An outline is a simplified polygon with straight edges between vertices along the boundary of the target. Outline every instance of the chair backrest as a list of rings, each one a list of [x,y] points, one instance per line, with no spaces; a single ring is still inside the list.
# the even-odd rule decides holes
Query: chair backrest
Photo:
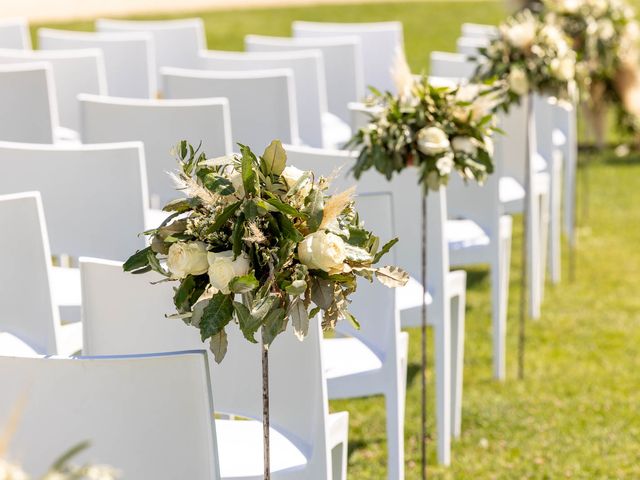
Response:
[[[480,49],[488,46],[491,40],[486,38],[480,37],[460,37],[457,41],[457,52],[465,55],[474,56],[478,55]]]
[[[0,64],[12,63],[45,62],[51,65],[54,81],[60,124],[65,127],[78,130],[79,126],[77,96],[82,93],[106,95],[107,91],[106,75],[103,56],[101,51],[96,49],[57,51],[29,50],[18,50],[0,49]]]
[[[232,153],[231,132],[231,124],[228,101],[224,98],[215,98],[184,100],[168,100],[130,99],[81,95],[79,99],[81,116],[81,138],[84,143],[101,143],[138,140],[144,143],[147,173],[152,204],[163,204],[180,195],[176,190],[173,182],[167,173],[176,170],[177,164],[170,150],[181,140],[187,140],[196,147],[202,141],[202,150],[212,158]]]
[[[528,111],[527,100],[525,96],[520,105],[511,105],[509,113],[500,113],[498,116],[498,126],[505,132],[504,135],[498,135],[494,136],[495,144],[495,152],[496,162],[500,162],[502,166],[502,174],[516,179],[520,184],[524,186],[525,178],[525,167],[527,151],[527,119]],[[531,151],[536,153],[535,138],[532,138],[530,143]],[[533,180],[533,162],[530,162],[530,180]],[[533,131],[535,136],[535,128]]]
[[[355,36],[316,38],[299,38],[249,35],[244,38],[246,51],[255,52],[271,52],[294,51],[316,49],[321,51],[324,59],[324,67],[327,91],[327,103],[329,111],[348,123],[350,118],[347,106],[349,102],[361,100],[365,94],[365,88],[361,42],[359,38]]]
[[[46,227],[40,194],[36,192],[0,195],[0,223],[4,233],[0,237],[0,262],[3,266],[0,270],[0,330],[16,336],[40,354],[57,354],[57,338],[60,322],[58,310],[53,300],[50,287],[51,261]]]
[[[293,74],[294,87],[295,92],[299,134],[302,141],[310,146],[323,147],[323,134],[322,117],[327,111],[327,95],[322,52],[318,50],[305,50],[303,51],[268,52],[240,52],[206,51],[201,52],[199,68],[216,71],[246,71],[280,69],[290,69]],[[260,90],[254,94],[261,95]]]
[[[19,411],[19,418],[9,443],[7,455],[18,460],[27,471],[43,474],[65,450],[84,441],[90,442],[90,447],[72,460],[80,465],[87,462],[110,465],[122,472],[124,478],[157,478],[220,479],[216,436],[206,354],[202,350],[167,354],[109,357],[49,358],[30,358],[0,357],[0,380],[3,392],[0,396],[0,425],[7,425],[14,411]]]
[[[0,356],[17,356],[21,357],[26,356],[28,357],[33,356],[37,356],[38,354],[33,348],[16,336],[7,332],[0,332]]]
[[[120,354],[136,352],[140,353],[181,349],[203,348],[197,329],[184,325],[181,320],[167,319],[163,315],[175,312],[172,303],[173,291],[171,283],[151,285],[159,276],[151,274],[133,275],[123,272],[121,263],[83,258],[81,262],[84,349],[87,354]],[[308,337],[300,343],[290,330],[280,335],[270,347],[270,414],[272,426],[291,435],[312,462],[328,465],[326,439],[327,394],[320,353],[321,327],[316,319],[312,319]],[[229,346],[227,354],[221,364],[216,364],[209,356],[216,410],[261,420],[261,373],[260,346],[247,342],[233,321],[227,328]],[[291,378],[296,378],[296,389],[291,388]]]
[[[69,146],[26,144],[0,142],[0,194],[37,190],[41,192],[46,212],[52,252],[56,254],[68,254],[74,256],[91,255],[124,260],[138,249],[144,247],[145,240],[137,235],[145,229],[146,206],[148,201],[146,175],[142,143],[137,142],[101,145],[75,145]]]
[[[58,125],[58,115],[53,74],[51,66],[45,63],[36,63],[0,65],[0,123],[0,140],[50,144],[54,142],[54,133]]]
[[[158,80],[158,86],[161,82],[160,68],[165,67],[197,68],[197,57],[200,50],[206,49],[206,38],[204,24],[202,18],[189,18],[185,19],[148,21],[113,19],[98,19],[95,23],[97,32],[146,32],[152,35],[155,43],[155,55]]]
[[[430,73],[432,76],[462,79],[468,79],[474,76],[477,67],[477,63],[469,59],[467,55],[459,53],[433,51],[430,56]]]
[[[5,19],[0,19],[0,48],[29,50],[32,48],[28,22],[26,18],[7,18]]]
[[[292,26],[294,37],[332,37],[348,35],[360,37],[362,47],[365,85],[373,86],[381,90],[388,90],[392,92],[396,90],[391,71],[398,51],[404,48],[402,22],[354,23],[339,23],[309,22],[295,21]]]
[[[489,25],[473,23],[463,23],[461,27],[461,35],[464,37],[472,37],[489,39],[496,38],[499,34],[498,28],[493,25]]]
[[[39,48],[46,50],[59,50],[95,48],[103,50],[109,94],[115,96],[139,98],[146,98],[155,97],[157,90],[157,85],[155,71],[155,49],[152,34],[141,32],[119,33],[104,33],[67,31],[42,28],[38,30]]]
[[[536,138],[537,152],[550,162],[554,153],[553,134],[555,126],[555,112],[556,106],[551,103],[551,98],[547,95],[535,94],[533,104],[536,127]]]
[[[163,90],[168,98],[191,98],[226,97],[229,101],[233,141],[250,146],[260,152],[274,139],[279,139],[286,143],[299,142],[298,125],[293,74],[290,69],[261,71],[231,72],[217,72],[211,71],[163,68]]]

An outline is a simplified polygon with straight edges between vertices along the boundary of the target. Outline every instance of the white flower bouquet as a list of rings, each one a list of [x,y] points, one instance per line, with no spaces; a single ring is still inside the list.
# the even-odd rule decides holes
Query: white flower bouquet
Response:
[[[332,328],[342,317],[358,323],[348,309],[350,295],[356,291],[356,278],[361,276],[371,280],[375,277],[388,287],[403,286],[409,276],[397,267],[374,267],[397,241],[393,240],[381,247],[378,238],[359,221],[352,197],[353,189],[334,195],[328,195],[329,181],[286,164],[286,153],[279,141],[273,141],[259,158],[247,147],[241,145],[241,154],[211,160],[183,141],[178,145],[177,152],[181,169],[175,176],[178,187],[187,195],[167,204],[164,209],[172,214],[157,228],[144,233],[150,237],[150,246],[134,254],[124,265],[125,271],[140,273],[153,270],[176,282],[174,302],[177,311],[173,316],[200,330],[202,341],[208,340],[217,362],[222,361],[227,349],[226,326],[233,321],[237,322],[247,340],[255,343],[255,333],[261,328],[263,344],[269,345],[277,335],[285,330],[290,318],[295,334],[301,339],[307,334],[310,318],[322,311],[324,328]]]

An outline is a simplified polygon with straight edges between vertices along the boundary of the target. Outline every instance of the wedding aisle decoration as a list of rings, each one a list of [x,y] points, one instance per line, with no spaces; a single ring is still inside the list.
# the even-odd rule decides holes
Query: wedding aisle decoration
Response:
[[[535,134],[535,126],[533,114],[533,93],[552,96],[561,101],[573,101],[576,93],[575,78],[575,69],[576,55],[562,29],[553,23],[543,21],[529,10],[522,10],[500,25],[498,37],[492,40],[488,46],[480,49],[476,77],[478,81],[491,81],[506,82],[508,93],[500,108],[507,113],[513,104],[520,104],[523,97],[527,99],[526,151],[525,160],[525,191],[523,224],[524,238],[522,250],[522,262],[521,295],[519,308],[518,377],[524,379],[524,364],[527,276],[527,260],[530,213],[530,163]]]
[[[349,311],[349,298],[357,289],[357,276],[371,281],[375,278],[387,287],[401,287],[408,281],[408,274],[395,266],[376,266],[398,239],[394,239],[381,246],[379,238],[365,228],[358,216],[353,199],[354,189],[329,195],[330,180],[286,165],[286,152],[279,141],[273,141],[259,158],[246,146],[240,145],[240,154],[212,159],[185,142],[178,144],[177,154],[180,167],[174,178],[178,187],[186,196],[171,202],[163,208],[172,214],[157,228],[144,233],[150,238],[150,246],[134,254],[124,265],[125,272],[140,273],[152,270],[177,283],[173,299],[177,312],[171,316],[199,330],[203,342],[208,340],[216,361],[221,363],[227,350],[226,326],[236,321],[246,340],[257,344],[255,334],[261,330],[264,398],[265,478],[269,478],[268,429],[268,346],[285,330],[290,319],[295,335],[301,340],[307,335],[310,319],[321,314],[323,329],[332,329],[340,319],[347,319],[357,327],[359,323]]]
[[[425,302],[426,284],[426,233],[427,224],[426,197],[430,189],[436,191],[448,182],[450,175],[456,173],[466,180],[482,183],[493,170],[493,145],[492,136],[495,131],[494,111],[504,94],[504,86],[488,82],[482,85],[472,84],[453,86],[433,86],[425,74],[416,80],[411,74],[404,55],[400,55],[394,72],[399,94],[383,93],[373,90],[373,95],[368,101],[368,105],[374,108],[370,122],[356,133],[348,145],[360,151],[353,172],[357,179],[366,171],[373,168],[390,180],[395,172],[400,172],[407,168],[415,168],[418,182],[422,187],[422,267],[421,271],[423,291],[421,331],[422,355],[422,477],[427,478],[426,448],[426,306]]]

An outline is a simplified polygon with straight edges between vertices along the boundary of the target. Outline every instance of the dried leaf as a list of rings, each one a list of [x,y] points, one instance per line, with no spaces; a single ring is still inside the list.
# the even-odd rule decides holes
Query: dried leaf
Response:
[[[211,337],[210,344],[210,349],[214,356],[216,363],[220,363],[222,361],[226,354],[228,346],[228,338],[225,330],[222,330],[215,335]]]
[[[409,274],[405,271],[395,266],[387,266],[376,269],[376,275],[377,279],[384,285],[390,288],[396,288],[404,286],[408,282],[409,278]]]

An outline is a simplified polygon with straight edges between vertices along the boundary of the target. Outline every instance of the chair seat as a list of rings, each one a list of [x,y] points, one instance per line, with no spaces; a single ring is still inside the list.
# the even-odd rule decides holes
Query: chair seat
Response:
[[[396,289],[396,300],[398,308],[401,311],[413,309],[422,305],[422,285],[417,279],[410,277],[406,285],[400,288]],[[432,303],[432,298],[427,289],[425,293],[425,303],[428,305]]]
[[[221,475],[222,479],[241,478],[263,478],[263,436],[262,423],[254,420],[237,420],[217,419],[215,422]],[[272,472],[276,472],[302,468],[307,464],[307,459],[302,451],[286,437],[271,427],[270,432],[271,467]]]
[[[78,132],[74,130],[64,127],[59,126],[55,128],[54,134],[56,143],[69,144],[80,144],[80,137]]]
[[[382,367],[382,361],[373,351],[362,342],[354,337],[345,337],[343,338],[336,338],[324,339],[322,343],[322,358],[327,379],[338,378],[378,370]]]
[[[532,163],[533,171],[536,172],[541,172],[547,170],[548,163],[546,159],[541,155],[537,153],[533,155],[532,159]]]
[[[38,356],[38,353],[27,344],[17,337],[7,332],[0,332],[0,356],[5,356],[28,357]]]
[[[489,245],[490,239],[484,230],[476,223],[471,220],[463,219],[458,220],[448,220],[446,224],[446,237],[448,244],[450,250],[455,250],[473,247]]]
[[[350,126],[336,115],[327,112],[323,114],[322,119],[323,137],[324,147],[332,149],[341,149],[350,140],[352,133]]]
[[[499,181],[499,195],[501,203],[507,203],[517,201],[524,199],[525,195],[525,191],[523,187],[515,178],[511,177],[501,177]]]
[[[146,211],[145,228],[149,229],[153,229],[159,227],[166,218],[172,214],[172,212],[166,212],[162,210],[158,209],[147,209]]]
[[[558,129],[554,129],[552,133],[552,141],[553,145],[557,147],[565,145],[567,143],[567,139],[566,135],[562,131]]]
[[[81,291],[80,270],[75,268],[52,267],[52,294],[54,303],[60,307],[73,306],[81,306]]]

